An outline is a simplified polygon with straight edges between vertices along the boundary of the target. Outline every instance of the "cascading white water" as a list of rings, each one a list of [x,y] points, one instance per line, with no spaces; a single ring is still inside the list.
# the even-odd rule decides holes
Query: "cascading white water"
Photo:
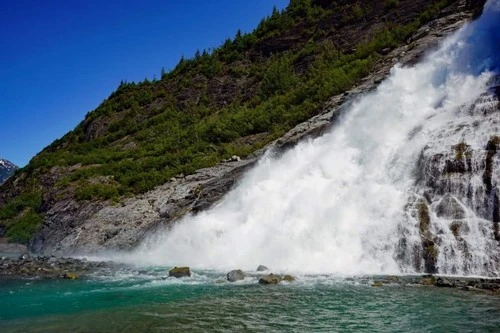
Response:
[[[499,62],[499,1],[490,1],[483,16],[448,39],[422,63],[412,68],[395,67],[390,76],[376,91],[357,99],[328,134],[314,140],[305,141],[279,157],[267,154],[222,201],[210,210],[186,217],[167,232],[148,239],[130,256],[135,260],[155,264],[178,264],[201,268],[230,269],[234,268],[253,269],[259,264],[265,264],[275,270],[316,273],[339,273],[343,274],[412,272],[421,269],[397,255],[403,233],[410,251],[412,245],[421,246],[418,222],[408,212],[407,205],[419,190],[415,178],[415,168],[423,150],[433,146],[433,142],[451,146],[460,142],[462,134],[450,135],[450,142],[439,141],[451,124],[476,120],[465,116],[459,119],[460,111],[469,108],[488,88]],[[466,137],[468,144],[480,149],[491,135],[498,134],[499,128],[486,125]],[[453,247],[452,240],[444,238],[438,262],[441,272],[452,272],[446,265],[454,257],[444,249]],[[491,241],[482,241],[479,231],[467,240],[477,247],[469,254],[476,257],[485,256]],[[468,208],[467,215],[474,221],[485,221]],[[468,274],[482,273],[469,268]],[[465,273],[455,267],[454,273]]]

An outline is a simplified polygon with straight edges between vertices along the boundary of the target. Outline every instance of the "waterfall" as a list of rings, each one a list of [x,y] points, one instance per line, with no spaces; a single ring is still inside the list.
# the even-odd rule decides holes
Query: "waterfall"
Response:
[[[413,67],[394,66],[390,75],[375,91],[356,99],[328,133],[316,139],[305,141],[280,156],[268,152],[252,170],[247,173],[234,189],[210,210],[185,217],[169,230],[149,238],[131,255],[135,260],[156,264],[188,265],[199,268],[220,269],[254,269],[261,263],[280,271],[351,274],[406,273],[429,271],[450,274],[500,275],[499,244],[495,238],[494,197],[499,195],[499,157],[486,148],[489,141],[500,134],[500,112],[497,99],[491,89],[495,85],[500,59],[500,0],[488,2],[483,16],[447,39],[419,64]],[[484,181],[489,169],[489,179]]]

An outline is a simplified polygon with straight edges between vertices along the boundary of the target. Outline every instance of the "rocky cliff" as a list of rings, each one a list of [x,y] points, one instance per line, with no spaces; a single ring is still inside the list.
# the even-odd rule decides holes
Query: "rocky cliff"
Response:
[[[375,1],[366,2],[366,7],[346,1],[314,1],[313,6],[330,9],[315,25],[321,28],[319,35],[312,38],[309,32],[311,25],[307,20],[297,20],[272,37],[261,38],[244,51],[245,57],[240,62],[271,59],[299,45],[301,49],[330,41],[338,52],[329,62],[369,61],[369,75],[354,77],[352,83],[330,90],[334,95],[312,107],[310,112],[286,123],[284,127],[258,129],[258,124],[253,124],[253,129],[234,136],[216,123],[208,132],[217,135],[213,142],[209,142],[206,155],[224,161],[193,171],[160,164],[147,173],[165,181],[149,190],[129,191],[125,184],[139,184],[139,180],[133,179],[128,183],[117,176],[124,164],[114,164],[116,159],[122,162],[141,164],[151,160],[155,154],[170,154],[165,151],[156,152],[151,145],[152,156],[133,155],[136,148],[152,139],[134,131],[109,136],[130,112],[140,121],[152,126],[158,121],[170,121],[173,116],[170,110],[158,113],[164,102],[174,100],[177,108],[186,114],[203,108],[204,97],[216,111],[243,99],[245,108],[266,101],[285,97],[287,83],[275,79],[271,94],[265,88],[265,75],[241,75],[234,66],[231,74],[222,70],[216,75],[203,74],[192,77],[191,85],[184,85],[179,81],[183,75],[167,74],[165,79],[148,86],[153,99],[137,104],[121,105],[122,109],[99,109],[90,114],[76,129],[38,155],[21,174],[4,185],[0,201],[4,209],[24,197],[21,211],[15,212],[0,222],[12,230],[25,232],[31,251],[48,254],[90,252],[106,249],[130,249],[147,235],[173,224],[182,216],[209,208],[231,189],[243,173],[255,164],[264,153],[279,154],[305,138],[321,135],[332,125],[355,96],[373,90],[386,76],[393,65],[399,62],[407,66],[415,64],[426,51],[480,13],[485,1],[458,1],[440,2],[441,8],[429,1],[402,1],[390,5]],[[306,52],[290,63],[269,66],[292,67],[294,80],[311,73],[313,67],[322,64],[316,60],[328,55]],[[488,192],[488,171],[495,167],[491,160],[496,152],[496,142],[493,138],[485,160],[485,187]],[[123,85],[110,98],[110,102],[132,91],[144,93],[144,89]],[[465,143],[459,161],[445,164],[461,170],[467,166],[467,143]],[[381,42],[387,38],[395,38],[388,28],[407,35],[401,42]],[[114,155],[109,159],[103,159],[95,153],[110,146]],[[176,129],[167,128],[170,134],[163,135],[166,141],[177,134]],[[183,164],[184,155],[169,155],[178,163]],[[296,88],[301,94],[314,94],[304,83],[304,91]],[[247,149],[235,151],[243,158],[233,155],[235,146]],[[72,153],[83,157],[79,160],[72,161]],[[428,165],[435,153],[421,163]],[[101,173],[106,167],[117,172]],[[159,169],[176,171],[172,173],[161,173]],[[304,104],[298,104],[298,108],[311,108]],[[27,223],[24,216],[33,216]],[[387,27],[388,20],[396,24]],[[297,106],[290,104],[290,112]],[[57,163],[50,159],[57,155]],[[433,260],[427,260],[430,269]]]
[[[7,160],[3,159],[0,159],[0,185],[4,183],[8,178],[12,176],[17,169],[17,166]]]

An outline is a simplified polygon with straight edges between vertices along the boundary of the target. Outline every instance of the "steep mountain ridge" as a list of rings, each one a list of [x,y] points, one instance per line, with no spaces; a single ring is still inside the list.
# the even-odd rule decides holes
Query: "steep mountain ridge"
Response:
[[[16,241],[30,240],[33,251],[49,253],[131,247],[158,226],[168,225],[190,211],[196,212],[209,207],[228,191],[244,170],[254,163],[265,149],[290,147],[305,137],[321,134],[341,112],[343,104],[356,94],[373,89],[385,76],[396,61],[410,64],[445,35],[455,30],[481,10],[485,1],[442,1],[437,4],[431,1],[368,2],[362,4],[345,1],[293,1],[285,13],[275,13],[261,24],[253,34],[238,35],[212,54],[203,53],[190,60],[183,60],[171,73],[162,73],[162,80],[137,84],[125,83],[73,131],[55,142],[34,158],[19,176],[4,185],[0,201],[0,223],[7,227],[7,236]],[[207,169],[195,170],[229,158],[228,161]],[[347,94],[342,93],[361,81],[362,84]],[[235,154],[249,157],[243,160],[230,157]],[[416,32],[418,27],[428,21],[432,22]],[[183,126],[194,131],[181,132]],[[290,128],[315,115],[311,120]],[[372,70],[372,75],[361,79]],[[271,26],[279,21],[278,28]],[[330,80],[341,77],[342,81]],[[164,124],[175,123],[174,127]]]
[[[17,169],[18,169],[16,165],[15,165],[9,161],[4,159],[0,159],[0,185],[4,183],[8,178],[12,176]]]

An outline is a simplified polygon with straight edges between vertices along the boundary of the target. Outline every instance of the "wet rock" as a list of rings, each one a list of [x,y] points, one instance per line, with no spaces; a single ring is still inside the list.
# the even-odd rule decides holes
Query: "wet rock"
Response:
[[[373,282],[371,286],[374,287],[381,287],[383,286],[383,282],[381,281],[377,281]]]
[[[488,281],[490,282],[485,282],[480,285],[481,287],[481,289],[493,291],[499,291],[500,289],[500,284],[492,281]]]
[[[396,276],[387,276],[383,282],[386,283],[403,284],[405,284],[404,283],[400,277]]]
[[[455,284],[451,281],[446,278],[439,277],[436,281],[435,286],[440,287],[446,287],[450,288],[455,287]]]
[[[436,281],[436,279],[432,276],[425,276],[420,279],[419,284],[426,286],[431,286],[435,285]]]
[[[69,272],[68,272],[63,275],[63,277],[64,279],[75,280],[79,278],[79,276],[77,273]]]
[[[451,219],[463,219],[465,216],[465,211],[455,197],[449,194],[446,194],[439,203],[436,208],[436,216]]]
[[[263,265],[259,265],[257,268],[257,270],[258,272],[267,271],[269,270],[269,268]]]
[[[107,262],[92,262],[73,258],[41,257],[29,257],[31,258],[19,259],[5,258],[0,264],[0,277],[5,276],[10,276],[22,278],[27,277],[56,278],[69,278],[64,276],[68,272],[80,276],[113,268],[119,269],[123,268],[123,265]]]
[[[461,237],[463,234],[467,234],[470,230],[469,226],[466,222],[462,221],[455,221],[450,224],[450,231],[452,231],[453,235],[457,238]]]
[[[270,284],[278,284],[280,283],[282,279],[281,276],[271,273],[271,274],[265,276],[260,278],[259,280],[259,284],[269,285]]]
[[[190,277],[191,275],[191,271],[189,267],[175,267],[170,270],[169,271],[169,277],[181,278],[184,277]]]
[[[241,280],[242,280],[245,278],[245,274],[242,270],[238,269],[239,270],[233,270],[227,273],[227,280],[230,282],[235,282]]]
[[[296,278],[292,276],[287,274],[288,275],[284,275],[282,279],[284,281],[288,282],[292,282],[296,280]]]
[[[30,258],[30,255],[27,253],[22,254],[20,257],[19,255],[19,260],[26,260]]]

